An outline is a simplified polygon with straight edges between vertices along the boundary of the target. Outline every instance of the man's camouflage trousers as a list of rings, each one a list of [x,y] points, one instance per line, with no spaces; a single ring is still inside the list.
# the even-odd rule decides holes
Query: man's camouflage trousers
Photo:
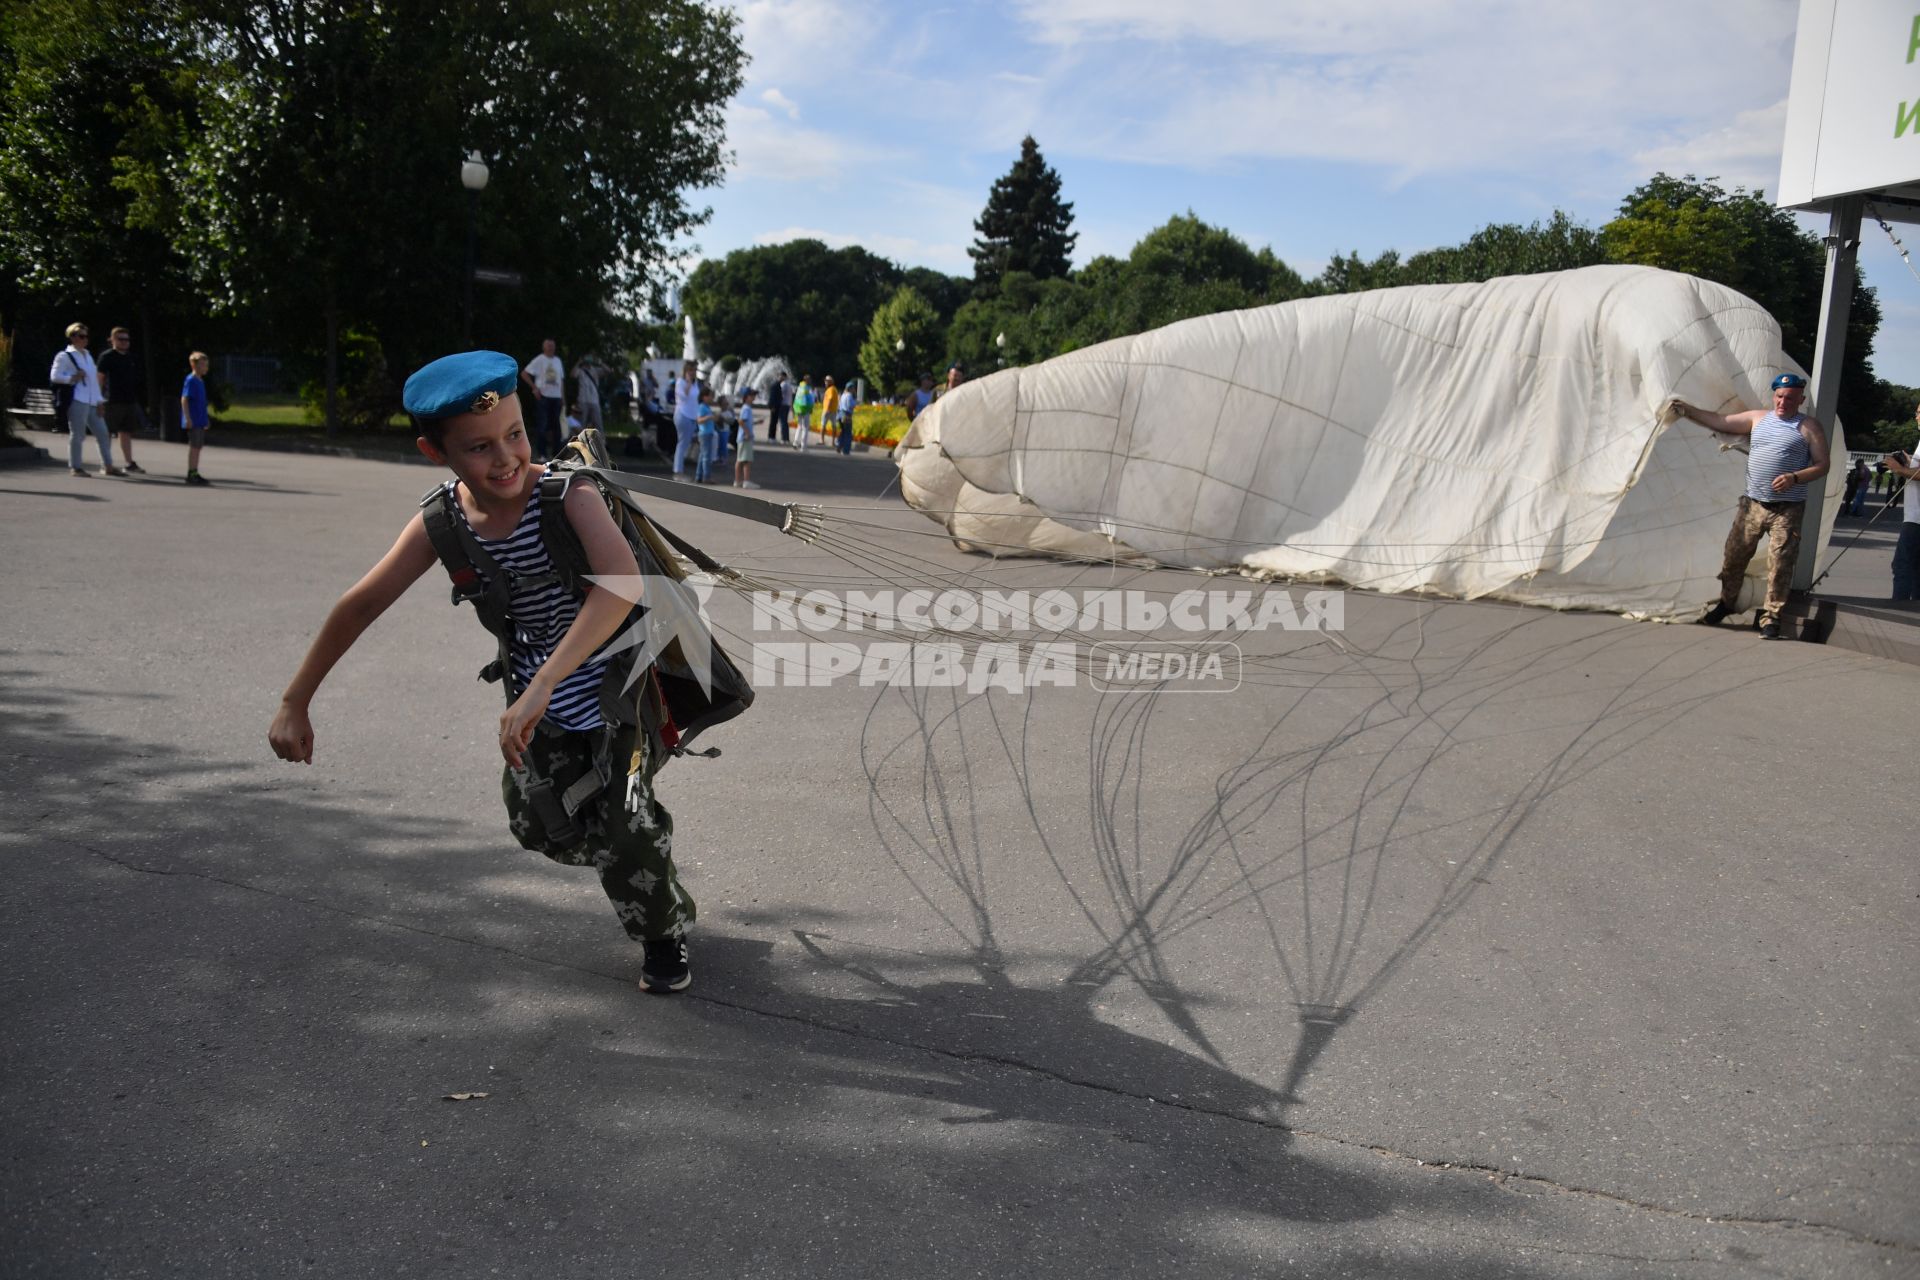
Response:
[[[1729,612],[1737,610],[1739,594],[1749,565],[1763,538],[1769,542],[1770,562],[1764,600],[1757,618],[1758,623],[1777,622],[1786,608],[1801,539],[1805,502],[1760,502],[1742,494],[1724,549],[1720,580],[1722,588],[1720,602]]]
[[[555,731],[543,724],[524,754],[527,771],[505,769],[503,791],[512,835],[525,847],[564,865],[594,868],[628,935],[642,941],[681,937],[696,917],[695,903],[680,884],[672,856],[672,818],[652,793],[653,768],[633,726],[610,726],[588,731]],[[576,811],[575,818],[585,837],[571,845],[552,839],[524,790],[529,777],[549,779],[558,795],[591,771],[598,753],[611,780]]]

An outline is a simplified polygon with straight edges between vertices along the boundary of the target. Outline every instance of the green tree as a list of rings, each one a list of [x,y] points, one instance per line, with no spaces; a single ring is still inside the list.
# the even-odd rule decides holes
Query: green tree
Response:
[[[975,367],[1028,362],[1201,315],[1262,305],[1301,296],[1308,289],[1302,278],[1267,249],[1253,250],[1241,239],[1190,214],[1176,216],[1143,237],[1125,260],[1101,255],[1067,278],[1038,278],[1026,272],[1007,272],[996,291],[975,297],[957,312],[947,334],[950,353]],[[1008,338],[1004,349],[996,341],[1002,333]]]
[[[891,262],[855,245],[835,250],[816,240],[804,239],[736,251],[721,259],[704,261],[691,273],[682,292],[682,305],[693,320],[703,349],[737,351],[753,357],[785,356],[796,375],[843,374],[854,366],[874,313],[900,285],[900,271]]]
[[[1002,276],[1010,272],[1021,272],[1039,279],[1067,276],[1071,268],[1070,258],[1078,235],[1070,230],[1073,204],[1060,200],[1061,182],[1059,174],[1046,164],[1033,136],[1023,138],[1020,154],[1008,172],[994,183],[984,210],[973,226],[980,236],[968,250],[975,263],[975,293],[997,290]]]
[[[1920,405],[1920,389],[1882,381],[1878,384],[1879,398],[1884,416],[1869,427],[1850,429],[1848,444],[1856,450],[1898,450],[1911,453],[1915,446],[1916,436],[1920,434],[1920,424],[1916,424],[1915,411]]]
[[[1763,193],[1737,188],[1729,194],[1712,179],[1673,176],[1659,173],[1626,197],[1616,218],[1601,229],[1601,238],[1610,260],[1656,266],[1702,276],[1740,292],[1768,311],[1781,326],[1783,350],[1806,368],[1812,366],[1825,273],[1825,248],[1819,238],[1801,229],[1792,214],[1765,200]],[[1877,298],[1855,269],[1838,400],[1840,419],[1867,425],[1886,418],[1880,382],[1872,373],[1871,353],[1880,320]]]
[[[1135,276],[1154,276],[1188,287],[1216,284],[1236,285],[1247,297],[1265,300],[1296,297],[1303,286],[1301,278],[1265,248],[1255,252],[1246,242],[1225,229],[1207,224],[1188,211],[1152,230],[1134,246],[1127,260]]]
[[[1404,266],[1397,250],[1387,250],[1371,261],[1365,260],[1355,251],[1333,257],[1315,282],[1315,291],[1326,294],[1340,294],[1380,288],[1396,287],[1406,283]]]
[[[1482,281],[1499,277],[1572,270],[1608,261],[1600,233],[1557,210],[1546,224],[1492,224],[1475,233],[1461,246],[1417,253],[1406,259],[1401,269],[1402,283],[1458,283]]]
[[[972,295],[972,282],[965,277],[953,276],[930,268],[910,267],[903,270],[900,282],[912,287],[923,296],[939,315],[942,328],[949,324],[958,310]]]
[[[162,20],[163,11],[138,0],[112,4],[86,0],[51,6],[0,0],[0,311],[28,318],[30,362],[35,363],[74,315],[91,315],[97,324],[125,323],[136,330],[136,358],[147,358],[149,403],[158,408],[163,354],[183,362],[189,339],[168,337],[201,309],[183,257],[172,248],[175,205],[168,190],[141,184],[136,177],[152,160],[177,148],[177,122],[190,115],[195,89],[188,44]]]
[[[930,372],[941,351],[942,329],[937,310],[912,286],[902,285],[872,316],[866,339],[859,348],[859,368],[877,394],[891,394],[899,385]]]
[[[1316,292],[1340,293],[1413,284],[1478,282],[1500,277],[1576,269],[1610,261],[1600,233],[1557,210],[1546,224],[1492,224],[1473,234],[1464,244],[1419,252],[1404,259],[1391,249],[1369,263],[1356,253],[1335,257],[1313,285]]]
[[[289,342],[326,350],[330,426],[339,339],[349,323],[376,336],[395,375],[455,342],[465,249],[466,194],[456,181],[459,156],[471,147],[490,160],[493,178],[480,204],[480,262],[522,272],[525,289],[477,293],[476,337],[521,350],[549,335],[576,349],[631,337],[629,316],[652,304],[673,243],[705,219],[683,193],[721,178],[723,105],[739,88],[743,60],[733,14],[684,0],[507,0],[488,6],[436,3],[396,16],[374,0],[179,0],[175,13],[194,36],[201,63],[200,128],[175,164],[185,201],[184,243],[211,304],[258,315]]]

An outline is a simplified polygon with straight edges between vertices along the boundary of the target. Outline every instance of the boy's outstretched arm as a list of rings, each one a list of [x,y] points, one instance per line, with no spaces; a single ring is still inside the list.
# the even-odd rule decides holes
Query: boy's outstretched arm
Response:
[[[415,514],[386,555],[358,582],[346,591],[332,608],[285,693],[268,732],[273,751],[284,760],[311,763],[315,736],[307,713],[312,697],[328,673],[371,623],[396,601],[409,586],[439,561],[425,531],[423,515]]]
[[[627,599],[593,585],[589,587],[577,616],[553,653],[501,718],[500,746],[507,763],[520,768],[523,754],[557,686],[591,657],[617,631],[633,607]],[[566,515],[581,543],[593,575],[638,577],[639,571],[634,555],[596,489],[583,483],[570,489],[565,500]]]

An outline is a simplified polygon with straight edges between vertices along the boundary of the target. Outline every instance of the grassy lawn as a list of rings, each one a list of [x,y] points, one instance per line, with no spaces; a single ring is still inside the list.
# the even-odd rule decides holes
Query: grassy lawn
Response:
[[[213,414],[214,424],[224,427],[252,427],[313,432],[323,434],[323,429],[318,422],[311,419],[304,403],[297,395],[289,393],[251,393],[244,396],[235,395],[229,410]],[[413,434],[411,423],[405,414],[397,414],[388,421],[388,428],[405,431],[410,441]]]
[[[254,441],[342,447],[415,455],[417,429],[405,413],[394,415],[383,428],[375,430],[344,430],[330,437],[320,423],[310,419],[307,408],[297,395],[286,393],[253,393],[234,396],[228,411],[212,413],[211,442],[241,443],[241,437]],[[616,435],[633,428],[620,423]]]

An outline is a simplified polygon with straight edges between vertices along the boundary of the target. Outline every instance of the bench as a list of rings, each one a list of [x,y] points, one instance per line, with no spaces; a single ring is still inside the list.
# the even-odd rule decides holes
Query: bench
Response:
[[[55,428],[55,416],[53,394],[50,388],[28,388],[24,394],[24,407],[10,408],[5,412],[21,426],[39,430],[51,430]]]

